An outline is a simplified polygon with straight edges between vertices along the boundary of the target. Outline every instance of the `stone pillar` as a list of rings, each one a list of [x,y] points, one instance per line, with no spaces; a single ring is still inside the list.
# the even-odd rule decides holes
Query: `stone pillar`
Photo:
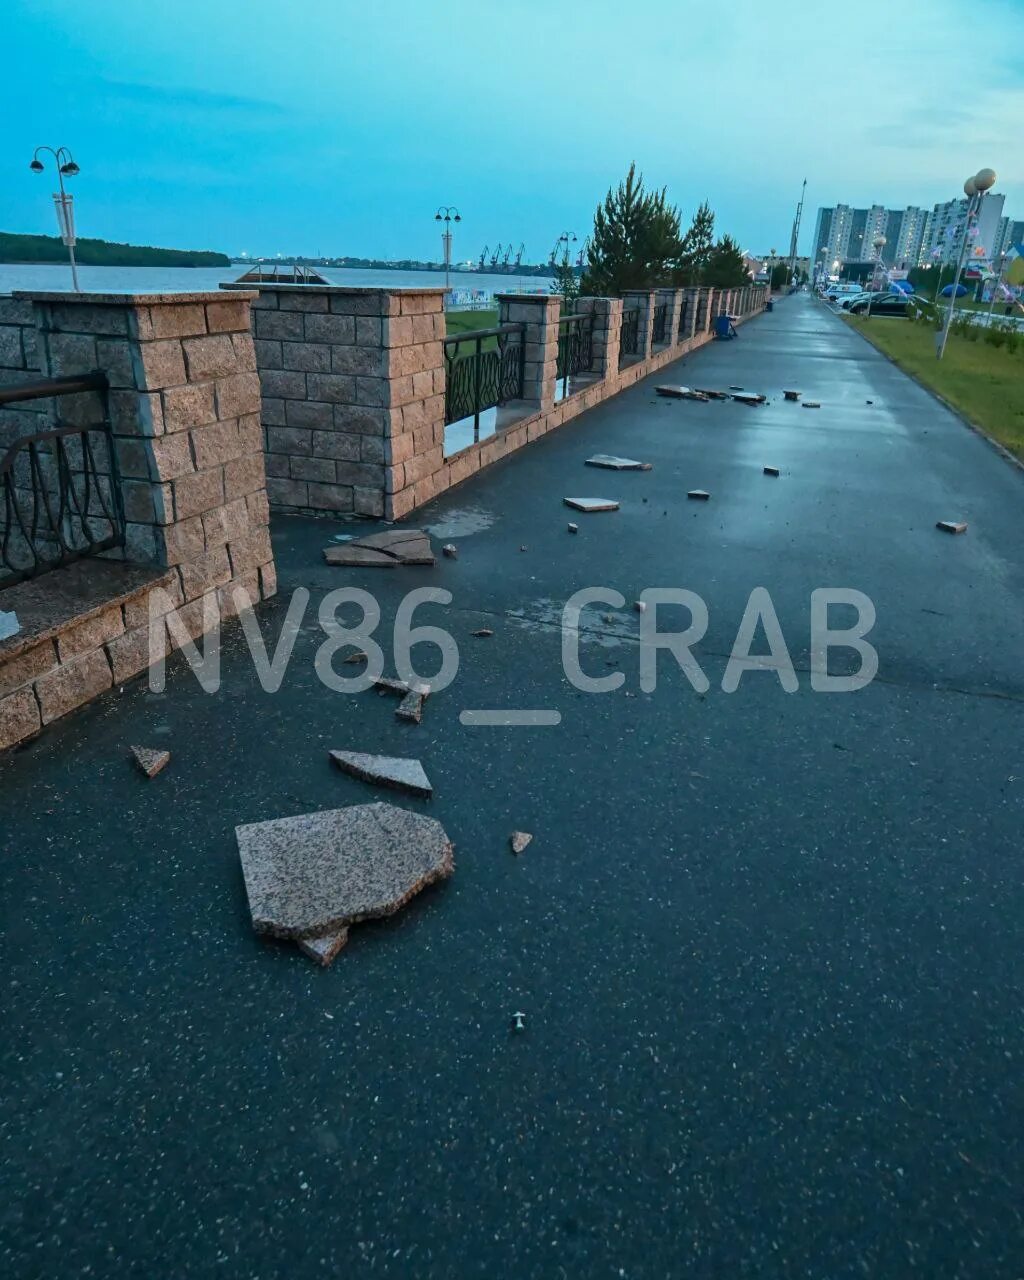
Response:
[[[699,305],[701,290],[697,287],[689,287],[684,290],[684,331],[681,336],[685,339],[692,339],[698,331],[699,323]]]
[[[683,294],[681,289],[670,288],[659,290],[658,302],[667,304],[666,333],[666,342],[669,347],[675,345],[680,341],[679,334],[680,317],[682,309]]]
[[[636,308],[640,310],[639,323],[639,339],[637,359],[643,360],[649,357],[652,350],[654,290],[624,290],[623,295],[623,309]]]
[[[558,325],[562,301],[561,295],[536,295],[496,294],[495,298],[499,303],[499,324],[525,323],[525,362],[523,398],[527,403],[543,411],[553,408],[554,402],[558,339]]]
[[[109,411],[127,528],[124,559],[175,569],[185,603],[215,590],[225,617],[232,611],[228,591],[236,584],[245,587],[254,602],[276,591],[260,424],[260,394],[249,322],[250,292],[228,297],[219,292],[182,294],[21,293],[15,296],[33,302],[39,334],[39,358],[44,377],[56,377],[100,369],[109,380]],[[102,420],[103,404],[96,392],[59,400],[58,418],[69,425],[85,425]]]
[[[274,508],[312,515],[385,516],[389,495],[408,488],[440,465],[444,428],[442,339],[444,335],[443,288],[381,289],[303,285],[260,287],[252,312],[256,357],[261,381],[269,496]]]
[[[623,304],[621,299],[608,297],[581,297],[577,300],[576,313],[592,314],[594,318],[592,337],[592,350],[593,354],[592,371],[599,378],[615,377],[618,373],[621,320]]]

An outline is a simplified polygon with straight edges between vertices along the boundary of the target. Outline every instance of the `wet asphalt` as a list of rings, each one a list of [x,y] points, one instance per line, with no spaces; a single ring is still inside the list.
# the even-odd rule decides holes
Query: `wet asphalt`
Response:
[[[282,590],[258,615],[273,644],[295,586],[313,593],[281,691],[263,693],[237,626],[225,632],[220,693],[206,695],[176,657],[163,695],[135,680],[0,759],[0,879],[4,917],[0,1124],[0,1266],[10,1276],[648,1277],[1019,1277],[1024,1240],[1021,1125],[1024,757],[1024,475],[815,301],[802,295],[614,399],[431,504],[416,520],[459,548],[458,560],[386,572],[328,569],[320,550],[343,525],[280,519],[273,528]],[[456,844],[456,874],[389,921],[357,927],[331,970],[251,933],[232,829],[236,824],[381,798],[438,816]],[[373,591],[383,612],[376,634],[390,658],[393,613],[407,590],[440,585],[454,600],[416,613],[454,635],[462,658],[455,683],[429,700],[421,726],[398,724],[390,696],[329,693],[314,676],[319,599],[342,583]],[[810,686],[810,591],[853,587],[875,603],[879,677],[854,694],[817,693]],[[640,690],[636,597],[647,587],[686,587],[708,603],[709,632],[694,650],[711,686],[701,695],[665,652],[653,693]],[[800,687],[785,693],[774,670],[748,672],[731,695],[720,684],[752,588],[769,589]],[[330,770],[330,748],[418,756],[436,788],[432,801],[404,800]],[[563,675],[558,619],[567,596],[582,587],[610,587],[624,599],[585,614],[580,661],[589,675],[625,674],[617,692],[582,694]],[[766,391],[765,407],[657,400],[653,385],[669,381]],[[462,709],[557,709],[558,728],[465,727]],[[126,750],[134,742],[171,749],[172,765],[151,783],[131,768]],[[604,473],[582,465],[596,451],[651,461],[648,473]],[[619,512],[573,516],[563,496],[615,497]],[[818,411],[782,401],[788,386],[822,402]],[[514,828],[535,834],[521,858],[507,849]],[[937,519],[968,520],[962,537],[937,532]],[[426,645],[414,652],[423,675],[436,659]],[[832,670],[856,667],[838,650]]]

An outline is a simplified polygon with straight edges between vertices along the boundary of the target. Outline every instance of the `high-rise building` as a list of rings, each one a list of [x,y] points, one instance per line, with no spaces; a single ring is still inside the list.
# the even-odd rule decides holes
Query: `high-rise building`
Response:
[[[1006,217],[1000,218],[995,245],[993,251],[993,258],[998,258],[1007,252],[1012,246],[1024,243],[1024,221],[1010,219]]]
[[[959,255],[963,238],[968,204],[967,197],[937,204],[933,208],[928,240],[922,246],[921,261],[946,264],[955,263]],[[983,199],[977,221],[977,235],[970,240],[967,251],[968,261],[973,257],[990,261],[996,250],[1005,197],[989,193]]]
[[[882,234],[886,239],[881,258],[890,267],[906,269],[927,263],[955,261],[960,249],[967,204],[966,198],[935,205],[931,211],[913,205],[901,210],[875,205],[860,209],[845,205],[819,208],[812,251],[813,260],[831,271],[847,263],[872,261],[875,256],[874,240]],[[975,237],[971,241],[970,256],[979,257],[973,250],[979,246],[987,259],[1003,251],[1005,244],[1019,242],[1024,236],[1024,223],[1012,222],[1003,217],[1004,196],[989,193],[983,200]]]

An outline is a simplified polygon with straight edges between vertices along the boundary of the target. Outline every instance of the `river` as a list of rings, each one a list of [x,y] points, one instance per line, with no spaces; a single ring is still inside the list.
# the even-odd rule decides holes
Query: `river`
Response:
[[[186,292],[217,289],[222,282],[234,281],[247,270],[243,265],[209,268],[125,267],[80,266],[78,270],[81,289],[86,292],[131,293],[158,292]],[[540,292],[550,287],[550,280],[537,276],[475,272],[452,272],[451,280],[455,304],[485,306],[494,292],[519,291]],[[320,274],[334,284],[350,287],[424,287],[444,285],[444,272],[429,271],[317,268]],[[70,267],[54,264],[0,264],[0,295],[17,290],[71,291]],[[473,291],[480,291],[484,297],[472,297]]]

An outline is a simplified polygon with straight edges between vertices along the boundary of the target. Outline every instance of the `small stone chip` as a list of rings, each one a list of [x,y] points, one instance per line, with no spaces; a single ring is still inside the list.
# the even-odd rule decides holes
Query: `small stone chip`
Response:
[[[522,544],[519,548],[520,552],[525,552],[529,549],[528,548],[526,544]]]
[[[694,500],[707,501],[711,496],[709,492],[697,489],[699,490],[694,490],[688,491],[687,498]]]
[[[455,544],[450,543],[442,545],[442,551],[445,557],[454,559],[458,557],[458,550]]]
[[[820,402],[814,401],[806,401],[802,403],[804,408],[813,409],[817,409],[821,407]]]
[[[298,939],[297,944],[301,952],[309,958],[324,967],[330,965],[347,943],[349,931],[346,926],[334,932],[316,937]]]
[[[494,635],[494,630],[487,628],[481,628],[470,632],[472,636],[480,638],[488,638]]]
[[[951,534],[961,534],[967,531],[968,526],[966,522],[958,522],[941,520],[937,522],[936,528]]]
[[[802,392],[795,390],[785,390],[783,392],[785,400],[790,401],[798,401]]]
[[[395,714],[396,718],[408,722],[420,724],[422,717],[424,698],[423,694],[415,690],[410,690],[404,697],[396,709]]]
[[[517,855],[521,854],[531,842],[533,838],[532,833],[520,831],[514,831],[510,836],[510,843],[511,851]]]
[[[578,533],[578,525],[574,523],[570,522],[567,527],[567,532],[574,534]]]
[[[357,651],[345,657],[342,661],[347,664],[362,662],[367,660],[367,654],[363,651]]]
[[[132,746],[131,750],[136,763],[140,770],[149,778],[153,778],[163,770],[171,760],[171,755],[169,751],[152,749],[144,747]]]
[[[776,477],[780,476],[780,469],[777,467],[767,465],[763,467],[763,473],[768,476],[772,476]]]
[[[407,791],[415,795],[429,797],[432,793],[432,787],[419,761],[415,759],[391,757],[346,751],[330,751],[330,758],[341,770],[367,782]]]
[[[646,602],[638,600],[634,602],[634,609],[639,613],[644,613],[647,607]]]

